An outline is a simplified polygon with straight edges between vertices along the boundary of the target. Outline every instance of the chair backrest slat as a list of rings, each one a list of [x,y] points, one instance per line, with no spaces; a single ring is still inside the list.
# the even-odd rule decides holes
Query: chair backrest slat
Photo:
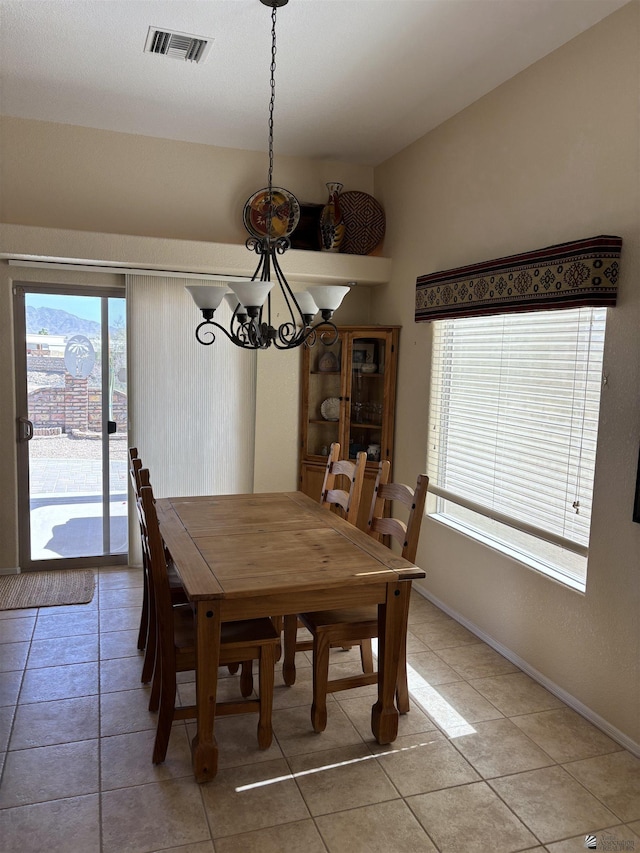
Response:
[[[363,452],[357,453],[356,462],[339,459],[340,449],[340,443],[333,443],[331,446],[322,489],[320,503],[326,506],[337,505],[342,508],[345,519],[356,526],[362,492],[367,455]],[[349,481],[349,489],[344,489],[336,487],[336,480],[340,477],[346,477]]]
[[[423,474],[418,476],[415,490],[403,484],[389,483],[390,463],[386,460],[380,463],[372,500],[368,523],[369,533],[378,538],[383,535],[390,535],[401,545],[403,557],[411,562],[415,562],[428,485],[428,476]],[[396,518],[385,515],[385,505],[386,501],[396,501],[404,505],[410,512],[406,523]]]
[[[142,468],[142,462],[138,455],[138,451],[137,448],[133,447],[129,449],[129,472],[134,496],[138,496],[139,484],[139,472]]]
[[[142,483],[136,503],[141,529],[143,533],[143,546],[147,551],[148,566],[152,585],[161,654],[170,654],[173,647],[173,619],[172,604],[165,550],[159,526],[152,488],[149,482],[149,473],[147,469],[141,469],[140,474]]]

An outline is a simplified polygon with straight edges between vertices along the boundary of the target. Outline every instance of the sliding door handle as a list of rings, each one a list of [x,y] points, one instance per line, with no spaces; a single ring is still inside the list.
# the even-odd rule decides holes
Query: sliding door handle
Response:
[[[18,421],[18,441],[29,441],[33,438],[34,432],[33,424],[28,418],[21,417],[17,419]]]

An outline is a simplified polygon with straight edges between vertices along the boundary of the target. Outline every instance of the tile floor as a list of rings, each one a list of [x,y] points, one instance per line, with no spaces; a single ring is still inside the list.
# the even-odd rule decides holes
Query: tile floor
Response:
[[[555,853],[585,850],[585,834],[597,835],[597,849],[640,851],[640,762],[429,602],[414,593],[410,619],[409,656],[412,711],[401,719],[399,737],[393,745],[383,748],[373,741],[368,723],[375,686],[330,696],[328,729],[319,736],[311,731],[309,719],[311,670],[307,655],[298,655],[297,685],[287,689],[276,671],[274,743],[265,753],[256,748],[254,715],[221,719],[217,729],[220,752],[219,773],[213,782],[199,786],[191,775],[189,745],[193,724],[181,722],[174,726],[166,763],[155,767],[150,761],[155,719],[147,710],[148,688],[139,683],[141,660],[135,646],[141,596],[141,575],[132,569],[100,570],[94,601],[86,606],[0,612],[0,849],[5,853],[137,853],[166,850],[176,853],[279,853],[290,849],[307,853],[393,853],[549,851]],[[333,652],[334,667],[345,670],[357,664],[356,652]],[[178,686],[182,702],[193,700],[194,684],[186,678]],[[237,695],[236,677],[225,676],[220,689]]]

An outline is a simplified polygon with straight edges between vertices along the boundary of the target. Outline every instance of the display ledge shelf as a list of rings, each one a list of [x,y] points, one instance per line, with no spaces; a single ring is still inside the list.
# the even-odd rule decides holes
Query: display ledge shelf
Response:
[[[373,424],[375,423],[363,423],[355,421],[350,421],[350,425],[353,431],[356,431],[360,429],[369,430],[379,430],[383,427],[381,423]],[[339,423],[339,419],[308,418],[308,424],[321,424],[319,425],[335,424]]]
[[[326,467],[327,456],[320,453],[314,453],[310,452],[302,463],[306,466],[315,466],[318,464],[322,467]],[[379,466],[379,461],[376,461],[367,459],[365,468],[368,470],[376,470]],[[355,456],[348,458],[355,460]]]
[[[259,258],[242,244],[226,244],[45,228],[0,223],[0,258],[32,265],[55,264],[96,271],[183,276],[207,279],[220,275],[252,276]],[[289,281],[333,283],[353,282],[360,285],[378,285],[390,281],[392,262],[390,258],[291,249],[278,258]]]

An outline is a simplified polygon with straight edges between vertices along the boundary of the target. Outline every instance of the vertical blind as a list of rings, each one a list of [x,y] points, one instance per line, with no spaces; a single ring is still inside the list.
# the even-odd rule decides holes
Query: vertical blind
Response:
[[[158,497],[249,492],[253,490],[256,354],[240,350],[220,335],[213,346],[202,346],[195,340],[194,331],[201,318],[184,286],[198,282],[179,278],[139,275],[126,275],[129,327],[128,355],[130,442],[138,447],[144,465],[149,467],[154,492]],[[225,304],[219,311],[229,311]]]
[[[435,321],[429,417],[428,472],[435,493],[481,514],[585,555],[589,539],[606,314],[606,308],[581,308],[441,320]]]

